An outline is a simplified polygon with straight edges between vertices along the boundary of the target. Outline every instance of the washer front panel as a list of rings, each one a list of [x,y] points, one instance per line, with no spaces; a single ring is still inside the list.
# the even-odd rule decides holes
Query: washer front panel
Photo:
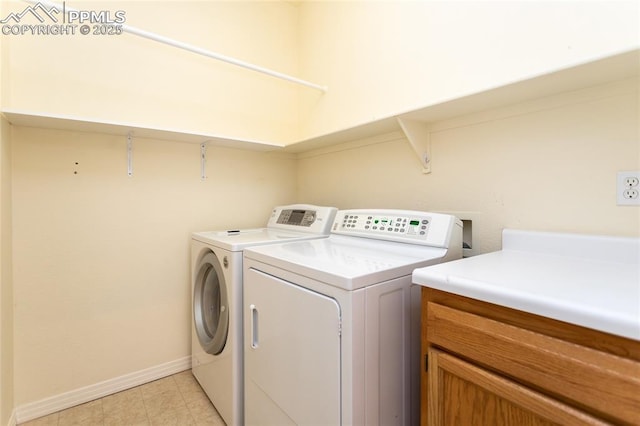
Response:
[[[193,310],[195,329],[200,344],[207,354],[215,355],[220,354],[226,345],[229,326],[229,300],[227,292],[227,287],[219,260],[213,252],[209,252],[202,257],[197,268],[196,280],[194,284]]]

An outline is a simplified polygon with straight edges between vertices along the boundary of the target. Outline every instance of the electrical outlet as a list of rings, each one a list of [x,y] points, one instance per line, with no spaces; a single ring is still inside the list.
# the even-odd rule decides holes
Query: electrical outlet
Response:
[[[618,172],[617,185],[617,205],[640,205],[640,171],[624,171],[622,172]]]

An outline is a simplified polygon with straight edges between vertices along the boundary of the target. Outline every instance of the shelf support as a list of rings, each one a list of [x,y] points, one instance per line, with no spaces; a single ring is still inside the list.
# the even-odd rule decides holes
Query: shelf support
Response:
[[[206,155],[207,147],[206,142],[202,142],[200,146],[200,159],[201,175],[201,179],[202,181],[206,180],[207,176],[206,175]]]
[[[133,148],[132,133],[127,134],[127,172],[129,177],[133,177],[133,152],[132,154]]]
[[[427,174],[431,172],[431,153],[430,128],[428,124],[424,122],[398,117],[397,119],[399,124],[416,154],[423,168],[422,173]]]

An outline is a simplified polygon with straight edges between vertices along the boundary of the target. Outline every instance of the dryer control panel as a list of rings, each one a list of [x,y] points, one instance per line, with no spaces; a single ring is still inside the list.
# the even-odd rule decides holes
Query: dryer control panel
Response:
[[[395,210],[375,210],[357,209],[355,210],[340,210],[337,214],[332,229],[332,233],[425,245],[448,248],[451,241],[451,237],[455,226],[462,228],[462,222],[454,216],[450,215],[417,211]]]
[[[296,204],[296,205],[278,206],[273,209],[266,228],[287,229],[312,233],[317,234],[329,234],[337,209],[333,207],[318,206],[302,204]]]

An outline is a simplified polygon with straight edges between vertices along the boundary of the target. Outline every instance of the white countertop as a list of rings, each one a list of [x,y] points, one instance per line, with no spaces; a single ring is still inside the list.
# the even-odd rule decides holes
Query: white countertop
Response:
[[[536,232],[512,230],[504,230],[503,235],[503,247],[501,251],[418,269],[413,272],[413,282],[417,284],[539,315],[640,341],[640,239]]]

